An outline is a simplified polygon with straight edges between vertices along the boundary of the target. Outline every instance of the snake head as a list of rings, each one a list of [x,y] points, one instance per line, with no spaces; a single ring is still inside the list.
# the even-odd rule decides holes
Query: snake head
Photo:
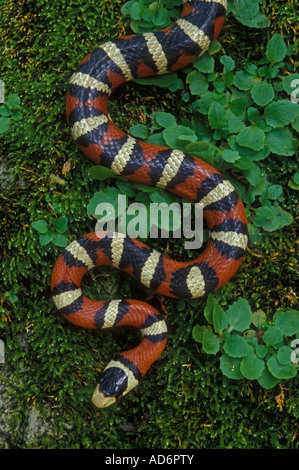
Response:
[[[128,377],[125,372],[125,371],[118,367],[110,367],[105,369],[106,370],[102,378],[96,388],[92,398],[94,405],[100,408],[104,408],[109,406],[116,402],[117,399],[121,397],[131,389],[128,386]]]

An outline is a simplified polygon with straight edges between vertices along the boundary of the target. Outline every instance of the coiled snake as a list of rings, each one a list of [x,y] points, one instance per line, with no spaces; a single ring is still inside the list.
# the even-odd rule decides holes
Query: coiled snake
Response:
[[[158,32],[132,35],[103,44],[86,57],[71,77],[67,94],[67,116],[72,135],[82,152],[95,163],[111,168],[115,173],[131,180],[162,188],[178,195],[193,203],[201,203],[204,210],[204,218],[209,229],[209,240],[205,249],[197,258],[189,262],[179,262],[169,259],[137,240],[105,232],[87,234],[72,242],[59,257],[53,270],[51,287],[56,307],[68,320],[79,326],[89,328],[106,328],[127,325],[139,328],[143,340],[136,348],[122,353],[108,364],[93,396],[93,403],[99,407],[109,406],[136,386],[152,364],[161,354],[166,344],[167,328],[162,316],[151,305],[135,300],[93,301],[84,296],[80,287],[82,278],[88,270],[100,265],[112,266],[127,272],[144,285],[158,293],[168,297],[189,299],[202,296],[220,288],[233,276],[239,267],[247,245],[247,222],[243,205],[232,185],[215,169],[203,161],[183,152],[138,141],[120,130],[112,121],[108,112],[108,100],[116,88],[129,80],[175,71],[187,65],[205,52],[221,30],[225,17],[227,0],[184,0],[182,15],[176,23]]]

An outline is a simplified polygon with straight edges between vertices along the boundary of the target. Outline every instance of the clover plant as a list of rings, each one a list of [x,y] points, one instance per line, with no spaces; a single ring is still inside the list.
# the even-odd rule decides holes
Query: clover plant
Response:
[[[124,16],[130,18],[130,27],[134,32],[139,33],[160,29],[168,25],[179,17],[182,0],[162,0],[158,1],[146,0],[128,0],[122,7],[121,11]],[[247,26],[255,28],[263,28],[267,26],[267,18],[260,10],[260,0],[236,0],[232,1],[228,0],[228,14],[232,13],[236,17],[238,21]]]
[[[22,119],[20,111],[20,106],[21,104],[20,97],[15,93],[9,95],[7,99],[4,103],[0,105],[0,134],[8,131],[10,126],[11,121],[18,121]]]
[[[31,225],[39,234],[39,242],[41,246],[45,246],[52,242],[54,245],[58,246],[63,247],[67,246],[68,242],[67,238],[64,234],[68,228],[68,217],[61,217],[63,216],[53,219],[50,225],[46,220],[42,219],[37,220],[31,223]]]
[[[204,312],[208,325],[196,325],[192,332],[194,340],[202,345],[202,351],[207,354],[214,355],[220,353],[220,369],[226,377],[236,380],[241,379],[256,380],[264,389],[271,389],[282,380],[296,377],[298,368],[298,360],[294,346],[299,345],[299,338],[297,342],[299,331],[299,311],[278,309],[272,321],[268,321],[265,314],[261,309],[253,313],[247,300],[242,298],[235,302],[226,310],[219,304],[214,296],[210,293]]]

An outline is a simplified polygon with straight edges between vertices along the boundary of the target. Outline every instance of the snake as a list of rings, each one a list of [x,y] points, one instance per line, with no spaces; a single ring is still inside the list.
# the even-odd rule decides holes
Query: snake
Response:
[[[163,353],[167,339],[167,325],[162,314],[148,303],[134,299],[126,299],[103,301],[90,299],[83,294],[81,282],[87,271],[98,266],[111,266],[129,274],[140,284],[160,295],[176,299],[192,299],[202,297],[220,288],[231,279],[238,269],[244,256],[248,241],[248,227],[244,206],[233,185],[217,170],[203,160],[182,151],[148,143],[134,138],[116,126],[109,115],[108,106],[109,99],[119,87],[130,80],[173,72],[185,67],[204,54],[219,34],[225,21],[227,0],[183,0],[182,14],[172,25],[158,31],[133,34],[106,42],[87,55],[72,74],[68,84],[66,103],[67,120],[71,134],[79,149],[95,164],[112,169],[115,174],[131,181],[153,186],[170,192],[194,204],[201,204],[204,218],[209,234],[208,241],[202,252],[194,260],[180,261],[171,259],[139,240],[116,232],[98,231],[86,234],[72,241],[59,256],[53,269],[51,281],[51,291],[57,311],[70,322],[82,328],[101,329],[126,326],[135,327],[139,331],[141,339],[138,345],[132,349],[122,352],[105,367],[92,397],[93,404],[100,409],[110,406],[138,385],[151,366]]]

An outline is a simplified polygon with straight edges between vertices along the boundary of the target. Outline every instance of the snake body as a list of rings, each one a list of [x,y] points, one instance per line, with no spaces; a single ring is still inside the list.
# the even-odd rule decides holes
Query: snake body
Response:
[[[169,259],[138,240],[105,232],[87,234],[72,242],[59,257],[53,270],[51,286],[54,302],[59,311],[70,321],[79,326],[89,328],[107,328],[126,325],[138,328],[142,337],[141,343],[134,349],[122,353],[107,365],[93,395],[93,403],[99,407],[109,406],[136,386],[165,348],[167,332],[166,324],[160,313],[147,303],[131,300],[93,301],[84,296],[80,287],[82,278],[88,270],[100,265],[113,266],[126,272],[147,287],[164,296],[188,299],[202,296],[220,288],[233,276],[239,267],[247,245],[247,221],[243,205],[234,188],[218,171],[203,161],[183,152],[138,141],[120,130],[112,121],[108,112],[108,99],[118,87],[129,80],[175,71],[187,65],[206,51],[211,43],[218,35],[224,23],[226,8],[226,0],[184,0],[182,15],[176,23],[158,32],[132,35],[103,44],[86,57],[71,77],[67,94],[67,117],[73,138],[83,153],[96,164],[110,168],[118,175],[172,192],[193,203],[201,203],[204,210],[204,217],[209,229],[209,240],[205,249],[196,259],[188,262],[180,262]]]

